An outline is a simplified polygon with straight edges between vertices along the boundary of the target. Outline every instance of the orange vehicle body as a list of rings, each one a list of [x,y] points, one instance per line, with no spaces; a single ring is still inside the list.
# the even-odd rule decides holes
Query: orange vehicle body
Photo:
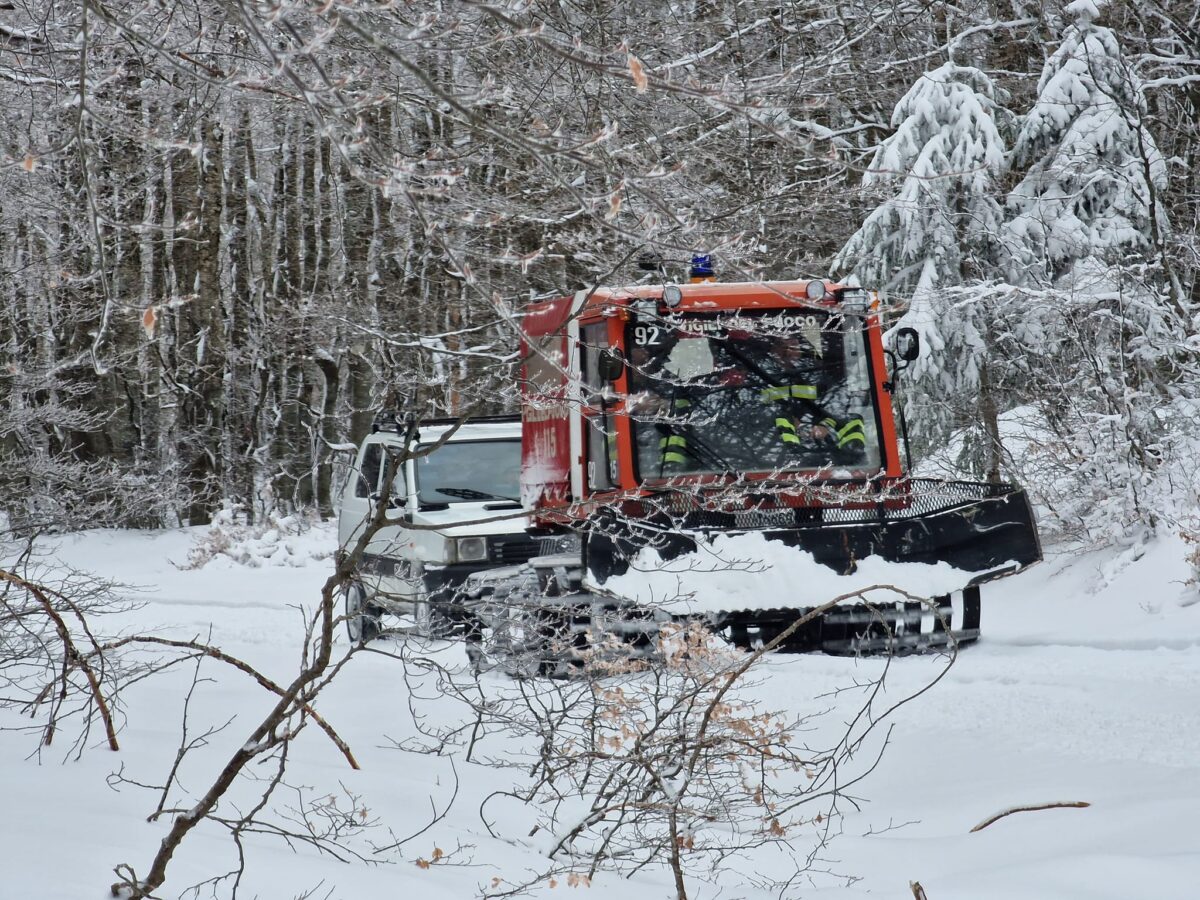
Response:
[[[566,525],[588,516],[598,507],[609,507],[637,518],[646,497],[667,492],[677,504],[724,511],[752,507],[829,505],[829,490],[821,490],[819,501],[813,489],[822,483],[869,482],[886,491],[889,505],[904,502],[896,490],[903,473],[877,301],[865,291],[827,282],[823,299],[808,299],[811,282],[709,283],[678,285],[680,300],[668,310],[662,303],[663,286],[603,288],[538,303],[529,308],[524,323],[522,390],[523,451],[522,498],[542,525]],[[635,465],[633,416],[628,413],[632,373],[628,365],[613,380],[602,383],[589,362],[607,352],[613,360],[628,360],[627,327],[643,305],[650,320],[729,316],[750,312],[841,314],[847,292],[855,296],[869,364],[874,433],[878,438],[879,456],[870,467],[842,467],[811,471],[741,471],[730,474],[678,474],[668,478],[642,478]],[[611,468],[611,478],[597,479],[594,475],[599,467]]]

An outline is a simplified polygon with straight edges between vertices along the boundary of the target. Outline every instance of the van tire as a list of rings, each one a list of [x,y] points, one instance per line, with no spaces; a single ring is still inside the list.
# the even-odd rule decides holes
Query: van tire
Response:
[[[518,599],[493,610],[489,620],[490,629],[485,633],[482,643],[482,657],[490,659],[502,672],[516,679],[563,676],[573,671],[574,664],[570,657],[572,640],[569,623],[571,615],[568,609],[534,605],[528,601]]]
[[[377,638],[381,632],[381,621],[382,611],[379,607],[370,604],[365,586],[360,581],[354,580],[347,583],[343,588],[347,629],[351,644],[363,645]]]
[[[416,602],[414,610],[414,618],[416,625],[416,632],[419,637],[430,639],[447,639],[452,636],[454,629],[453,621],[448,617],[441,605],[429,599],[425,599]]]

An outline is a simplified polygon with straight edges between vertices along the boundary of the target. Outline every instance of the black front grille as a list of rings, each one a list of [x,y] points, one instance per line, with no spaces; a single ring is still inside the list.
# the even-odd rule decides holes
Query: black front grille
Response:
[[[488,538],[490,561],[501,564],[512,565],[526,562],[539,554],[539,543],[530,536],[522,534],[520,535],[502,535],[492,536]]]
[[[1015,493],[1017,489],[1013,485],[917,478],[913,478],[902,484],[901,488],[880,494],[883,500],[903,500],[902,504],[891,506],[880,505],[870,509],[827,508],[823,510],[823,521],[830,523],[847,523],[909,519],[932,515],[958,507]]]

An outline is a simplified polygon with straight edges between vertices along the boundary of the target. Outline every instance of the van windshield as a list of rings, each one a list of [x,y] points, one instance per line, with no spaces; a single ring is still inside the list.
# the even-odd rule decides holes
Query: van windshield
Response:
[[[465,441],[448,443],[426,455],[419,455],[414,461],[418,496],[420,503],[519,502],[520,439]],[[418,451],[425,451],[431,445],[422,445]]]

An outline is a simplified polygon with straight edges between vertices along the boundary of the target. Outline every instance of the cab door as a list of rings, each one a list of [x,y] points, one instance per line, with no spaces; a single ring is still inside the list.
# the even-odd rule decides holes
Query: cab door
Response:
[[[611,358],[608,320],[597,323],[583,325],[580,330],[580,344],[582,395],[582,414],[584,421],[584,448],[585,487],[588,494],[602,493],[620,489],[620,459],[615,405],[616,394],[611,383],[604,377],[603,362],[606,356]]]
[[[374,513],[383,491],[383,479],[389,468],[389,452],[397,454],[403,445],[385,432],[367,437],[360,449],[357,460],[344,489],[339,514],[339,546],[348,552],[360,536]],[[396,469],[389,495],[389,518],[393,523],[380,528],[373,536],[365,549],[361,566],[363,573],[391,576],[399,570],[407,548],[411,545],[410,531],[404,527],[401,511],[412,508],[409,495],[411,480],[406,470],[412,461],[398,461],[390,464]]]
[[[348,551],[361,533],[372,511],[372,496],[377,495],[382,469],[382,444],[368,437],[362,444],[343,490],[339,511],[338,528],[339,547]]]

